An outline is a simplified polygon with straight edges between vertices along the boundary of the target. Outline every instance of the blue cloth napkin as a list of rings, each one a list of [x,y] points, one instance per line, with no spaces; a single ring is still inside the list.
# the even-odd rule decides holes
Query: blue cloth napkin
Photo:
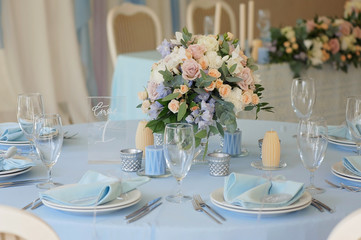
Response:
[[[0,171],[6,170],[19,169],[23,169],[31,166],[35,166],[35,162],[34,164],[30,159],[18,157],[10,158],[6,159],[2,158],[0,160]]]
[[[331,136],[343,138],[350,140],[352,140],[352,137],[347,126],[343,125],[339,125],[341,126],[328,126],[328,135]]]
[[[298,200],[302,195],[304,191],[304,184],[297,182],[281,180],[276,180],[270,181],[267,179],[261,177],[236,173],[232,173],[227,177],[225,178],[224,187],[224,198],[228,203],[238,205],[249,208],[259,208],[280,207],[289,205]]]
[[[3,141],[26,141],[28,140],[24,135],[21,129],[18,124],[19,123],[2,123],[4,124],[0,124],[0,130],[2,133],[1,137],[0,135],[0,140]]]
[[[122,181],[116,178],[103,175],[103,174],[93,171],[87,171],[85,174],[77,184],[66,185],[59,187],[40,193],[40,198],[58,204],[74,206],[94,206],[103,204],[113,200],[122,193],[126,193],[147,182],[151,179],[147,177],[139,177]]]
[[[348,156],[343,158],[343,166],[351,172],[356,175],[361,176],[361,156]]]

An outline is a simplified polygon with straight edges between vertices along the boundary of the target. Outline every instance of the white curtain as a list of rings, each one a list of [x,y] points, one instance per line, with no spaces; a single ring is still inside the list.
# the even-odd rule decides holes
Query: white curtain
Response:
[[[40,92],[44,99],[46,112],[60,113],[64,124],[85,122],[87,118],[87,95],[86,84],[80,57],[74,18],[74,7],[73,0],[2,0],[2,17],[4,40],[4,49],[0,56],[0,100],[0,122],[7,121],[11,118],[16,122],[16,95],[23,92]],[[4,119],[3,114],[9,118]]]

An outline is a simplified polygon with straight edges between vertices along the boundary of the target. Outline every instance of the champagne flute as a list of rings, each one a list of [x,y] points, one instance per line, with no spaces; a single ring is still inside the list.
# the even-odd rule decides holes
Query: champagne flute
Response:
[[[165,197],[169,202],[180,203],[184,202],[188,200],[193,199],[189,196],[185,196],[182,194],[181,185],[183,179],[187,174],[191,166],[194,155],[195,147],[195,141],[193,127],[191,124],[183,123],[171,123],[166,125],[165,129],[164,140],[164,154],[168,168],[169,168],[172,175],[176,178],[178,185],[178,189],[176,194]]]
[[[61,185],[52,181],[52,176],[51,174],[52,168],[56,163],[59,157],[61,150],[63,142],[63,134],[62,123],[61,118],[59,114],[45,114],[41,115],[37,115],[35,119],[34,128],[34,140],[35,146],[40,158],[43,163],[47,167],[48,173],[48,182],[38,184],[37,187],[43,189],[49,189]]]
[[[316,97],[315,86],[314,80],[312,78],[304,77],[303,78],[299,78],[293,79],[292,83],[291,92],[291,103],[294,110],[298,118],[308,118],[311,116]]]
[[[351,97],[347,97],[346,115],[346,122],[349,130],[352,136],[352,138],[355,142],[357,147],[357,152],[360,157],[361,153],[361,96],[355,96]]]
[[[298,131],[297,140],[299,153],[303,164],[306,169],[310,171],[310,185],[305,188],[313,195],[316,194],[323,193],[325,190],[314,185],[314,172],[318,169],[322,162],[324,158],[327,147],[328,140],[327,139],[327,126],[326,121],[322,118],[313,118],[309,119],[301,119],[298,126]]]
[[[22,131],[31,144],[31,149],[29,155],[32,157],[37,158],[34,149],[34,121],[35,115],[43,114],[44,110],[42,96],[40,93],[25,93],[18,95],[18,102],[17,119],[20,127]]]

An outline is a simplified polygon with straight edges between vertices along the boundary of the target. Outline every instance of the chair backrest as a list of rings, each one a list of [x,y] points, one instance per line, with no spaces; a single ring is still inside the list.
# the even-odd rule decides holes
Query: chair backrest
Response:
[[[333,229],[328,237],[328,240],[357,240],[361,239],[361,230],[360,226],[361,220],[361,209],[358,209],[347,216],[338,223]]]
[[[147,6],[128,3],[124,3],[111,9],[107,16],[107,30],[108,42],[111,58],[115,67],[117,55],[121,53],[133,52],[151,50],[155,50],[157,46],[161,43],[162,37],[162,33],[160,21],[156,14]]]
[[[4,205],[0,205],[0,237],[5,236],[5,239],[16,239],[37,240],[41,239],[52,240],[58,240],[60,239],[52,228],[48,224],[38,217],[26,211]]]
[[[214,34],[218,34],[227,32],[231,32],[236,36],[236,18],[234,13],[230,5],[223,1],[217,0],[194,0],[187,6],[186,17],[186,24],[189,31],[194,34],[204,34],[204,20],[206,16],[214,16]]]

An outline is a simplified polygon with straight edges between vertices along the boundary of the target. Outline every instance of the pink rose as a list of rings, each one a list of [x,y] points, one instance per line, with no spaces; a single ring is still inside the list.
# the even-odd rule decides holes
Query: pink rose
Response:
[[[333,54],[337,54],[335,53],[339,52],[340,48],[340,45],[338,39],[334,38],[332,39],[328,42],[328,44],[329,46],[332,53]]]
[[[350,35],[352,29],[352,25],[351,23],[347,21],[343,21],[340,25],[339,28],[340,32],[345,36]]]
[[[206,50],[204,46],[199,44],[193,44],[194,45],[190,45],[188,48],[192,54],[193,58],[197,60],[198,59],[199,59],[204,56],[204,54]]]
[[[249,85],[247,84],[242,80],[242,81],[237,82],[237,85],[243,90],[248,90],[249,89]]]
[[[307,32],[310,32],[314,30],[312,29],[314,29],[316,25],[314,21],[312,20],[307,20],[306,25]]]
[[[147,90],[149,99],[153,102],[154,101],[158,98],[158,94],[157,90],[158,84],[155,82],[151,81],[149,82],[148,83]]]
[[[243,79],[244,83],[247,83],[245,84],[250,85],[253,81],[253,77],[251,71],[251,69],[247,67],[243,68],[239,76],[239,77]]]
[[[354,28],[352,34],[353,34],[355,38],[361,39],[361,28],[358,26]]]
[[[193,59],[189,59],[185,60],[181,68],[183,73],[182,72],[182,77],[187,80],[193,80],[201,76],[200,69],[200,65]]]
[[[323,22],[325,24],[330,25],[331,21],[331,19],[325,16],[320,16],[318,19],[319,22]]]

